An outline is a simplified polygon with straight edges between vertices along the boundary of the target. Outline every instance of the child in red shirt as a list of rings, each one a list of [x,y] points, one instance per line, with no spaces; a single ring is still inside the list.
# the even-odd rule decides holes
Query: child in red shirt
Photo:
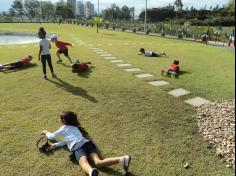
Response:
[[[90,69],[89,64],[90,66],[91,62],[80,62],[78,59],[75,63],[75,64],[72,65],[72,73],[77,73],[77,74],[85,72],[89,70]]]
[[[178,78],[180,72],[179,61],[178,60],[174,60],[173,64],[169,66],[167,70],[162,70],[162,75],[165,76]]]
[[[24,67],[28,66],[30,62],[33,58],[33,57],[29,55],[30,56],[26,56],[20,59],[19,61],[11,63],[1,65],[0,63],[0,71],[9,70],[19,69]]]
[[[57,63],[61,63],[62,61],[60,55],[60,54],[64,54],[65,58],[66,56],[70,62],[71,66],[73,64],[72,60],[69,55],[68,47],[66,46],[72,46],[72,44],[70,44],[70,43],[57,40],[57,36],[56,35],[52,35],[54,36],[51,36],[51,40],[54,44],[55,42],[56,47],[60,50],[57,51],[57,55],[59,60],[58,59]]]

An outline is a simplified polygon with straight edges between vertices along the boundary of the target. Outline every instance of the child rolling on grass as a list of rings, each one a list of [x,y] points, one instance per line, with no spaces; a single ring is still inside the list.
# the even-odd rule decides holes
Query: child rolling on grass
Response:
[[[143,48],[140,49],[140,54],[137,55],[142,55],[148,57],[157,57],[166,56],[166,53],[164,52],[159,53],[161,54],[154,53],[156,52],[147,51]]]
[[[4,64],[0,64],[0,71],[11,70],[20,69],[26,67],[30,64],[30,62],[33,58],[33,57],[29,55],[30,56],[26,56],[21,59],[18,61],[12,63]]]
[[[80,62],[78,59],[75,63],[75,64],[72,65],[72,73],[76,73],[79,74],[87,71],[91,68],[88,66],[92,63],[90,62]]]
[[[171,77],[173,77],[178,78],[180,71],[179,62],[178,60],[174,60],[173,64],[169,66],[167,70],[162,70],[161,74],[164,76]]]
[[[123,174],[125,175],[128,171],[129,166],[131,159],[131,157],[126,155],[127,156],[105,159],[100,159],[97,153],[97,151],[96,147],[93,142],[85,138],[83,134],[85,131],[81,126],[81,125],[77,118],[77,115],[73,112],[67,111],[69,112],[62,112],[60,115],[60,122],[62,123],[62,127],[57,131],[53,133],[50,132],[46,130],[42,131],[42,135],[44,135],[50,140],[55,140],[62,137],[64,139],[63,140],[56,143],[50,145],[50,150],[67,145],[67,146],[71,152],[72,151],[75,155],[75,157],[84,172],[90,176],[98,176],[99,172],[96,168],[92,168],[88,161],[91,161],[97,168],[101,168],[121,163]]]
[[[56,75],[54,73],[53,67],[51,59],[51,55],[50,51],[51,47],[49,40],[46,39],[46,30],[45,32],[44,28],[40,28],[38,34],[39,38],[41,39],[39,43],[40,47],[38,59],[39,59],[39,61],[41,60],[43,68],[43,79],[45,80],[47,79],[46,72],[46,62],[47,62],[51,71],[52,77],[55,78],[56,78]]]
[[[67,46],[72,46],[72,44],[66,42],[60,41],[58,40],[56,35],[52,35],[51,38],[51,40],[54,44],[55,42],[56,47],[60,50],[57,51],[57,56],[59,60],[58,59],[57,63],[61,63],[62,61],[60,55],[60,54],[64,54],[65,58],[66,56],[72,66],[73,63],[72,60],[69,55],[69,51]]]

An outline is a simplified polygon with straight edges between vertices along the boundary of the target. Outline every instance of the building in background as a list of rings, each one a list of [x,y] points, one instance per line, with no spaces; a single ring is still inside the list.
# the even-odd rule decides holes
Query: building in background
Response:
[[[85,10],[84,6],[83,1],[77,1],[77,2],[76,17],[80,19],[84,17],[85,17]]]
[[[135,18],[135,7],[131,7],[130,10],[130,14],[131,20],[134,20]]]
[[[90,18],[94,16],[95,12],[94,11],[94,4],[91,3],[91,1],[87,1],[84,6],[85,6],[85,16],[86,18]]]

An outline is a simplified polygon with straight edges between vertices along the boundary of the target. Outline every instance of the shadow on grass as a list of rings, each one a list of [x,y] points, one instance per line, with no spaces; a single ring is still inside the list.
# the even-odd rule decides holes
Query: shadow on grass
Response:
[[[190,72],[184,71],[180,71],[179,75],[192,74]]]
[[[27,67],[20,68],[20,69],[6,70],[0,70],[0,72],[4,73],[5,74],[13,73],[16,72],[20,71],[34,68],[38,66],[39,65],[30,63]]]
[[[88,71],[81,73],[78,74],[79,77],[88,78],[90,77],[91,73],[92,73],[94,68],[96,68],[94,66],[90,66],[90,69]]]
[[[64,64],[66,63],[58,63],[58,64],[68,68],[71,68],[71,66],[69,65]]]
[[[87,91],[79,87],[76,87],[64,81],[59,78],[56,78],[57,81],[51,80],[47,80],[52,83],[53,83],[60,88],[61,88],[66,91],[71,93],[77,96],[80,96],[94,103],[97,103],[98,102],[95,97],[93,97],[89,95],[88,95]]]

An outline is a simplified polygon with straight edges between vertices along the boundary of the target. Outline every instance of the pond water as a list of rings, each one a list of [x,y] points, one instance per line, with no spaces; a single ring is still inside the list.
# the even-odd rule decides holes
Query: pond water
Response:
[[[26,44],[35,43],[39,42],[39,39],[37,37],[33,36],[28,36],[12,35],[0,35],[0,45],[7,45],[22,44]]]

